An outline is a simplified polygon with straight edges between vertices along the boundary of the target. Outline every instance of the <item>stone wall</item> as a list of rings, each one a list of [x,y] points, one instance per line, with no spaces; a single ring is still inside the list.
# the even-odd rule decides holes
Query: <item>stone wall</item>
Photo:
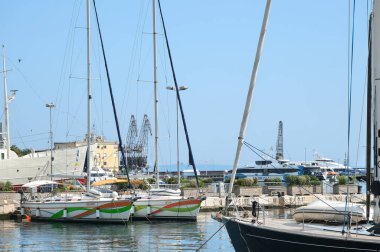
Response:
[[[233,193],[237,196],[258,196],[263,194],[263,190],[262,187],[258,186],[234,186],[233,189]]]
[[[347,194],[347,187],[348,189],[348,193],[351,194],[357,194],[359,192],[358,187],[358,185],[354,185],[350,184],[348,186],[346,185],[342,185],[334,184],[333,187],[333,193],[336,194]]]

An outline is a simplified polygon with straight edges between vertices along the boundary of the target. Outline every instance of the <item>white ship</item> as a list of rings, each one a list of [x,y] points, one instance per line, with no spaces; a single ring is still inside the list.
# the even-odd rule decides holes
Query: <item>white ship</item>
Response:
[[[7,158],[7,149],[0,149],[0,154],[1,158],[0,163],[0,181],[4,182],[9,181],[14,185],[21,185],[29,182],[35,180],[58,178],[83,175],[83,170],[87,147],[85,146],[53,150],[53,158],[52,173],[51,170],[51,150],[33,152],[19,158],[16,153],[10,150],[9,158]]]

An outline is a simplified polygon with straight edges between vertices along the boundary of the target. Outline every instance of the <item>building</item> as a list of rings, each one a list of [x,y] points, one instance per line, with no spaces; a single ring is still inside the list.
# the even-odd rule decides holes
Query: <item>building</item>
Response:
[[[118,146],[118,142],[114,141],[109,141],[105,140],[103,136],[92,136],[91,142],[95,145],[92,149],[93,153],[92,158],[93,156],[92,164],[94,168],[101,168],[107,170],[113,171],[114,173],[119,171],[119,161]],[[86,139],[80,141],[69,142],[59,143],[54,143],[54,149],[58,150],[61,149],[72,148],[87,145]]]

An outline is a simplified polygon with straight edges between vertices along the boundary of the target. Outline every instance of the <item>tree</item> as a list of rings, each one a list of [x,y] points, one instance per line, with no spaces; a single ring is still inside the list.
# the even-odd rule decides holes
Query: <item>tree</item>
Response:
[[[18,156],[19,157],[24,156],[30,153],[31,153],[31,149],[25,148],[27,149],[21,149],[16,146],[17,145],[12,145],[10,149],[15,152]]]

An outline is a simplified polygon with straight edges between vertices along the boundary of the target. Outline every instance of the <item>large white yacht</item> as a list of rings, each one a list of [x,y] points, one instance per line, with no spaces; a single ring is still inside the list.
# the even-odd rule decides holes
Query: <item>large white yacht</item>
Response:
[[[341,164],[329,158],[323,157],[316,153],[315,154],[315,160],[313,161],[309,161],[299,162],[300,173],[303,174],[308,175],[312,175],[316,176],[322,180],[335,180],[337,175],[341,172],[346,171],[347,167],[345,164]]]
[[[238,178],[257,178],[261,182],[266,179],[279,178],[284,181],[286,175],[298,175],[299,168],[293,163],[291,163],[286,160],[273,160],[275,161],[267,160],[259,160],[255,162],[255,166],[250,166],[237,168],[237,171],[235,177]],[[227,177],[230,177],[233,171],[229,169]]]

